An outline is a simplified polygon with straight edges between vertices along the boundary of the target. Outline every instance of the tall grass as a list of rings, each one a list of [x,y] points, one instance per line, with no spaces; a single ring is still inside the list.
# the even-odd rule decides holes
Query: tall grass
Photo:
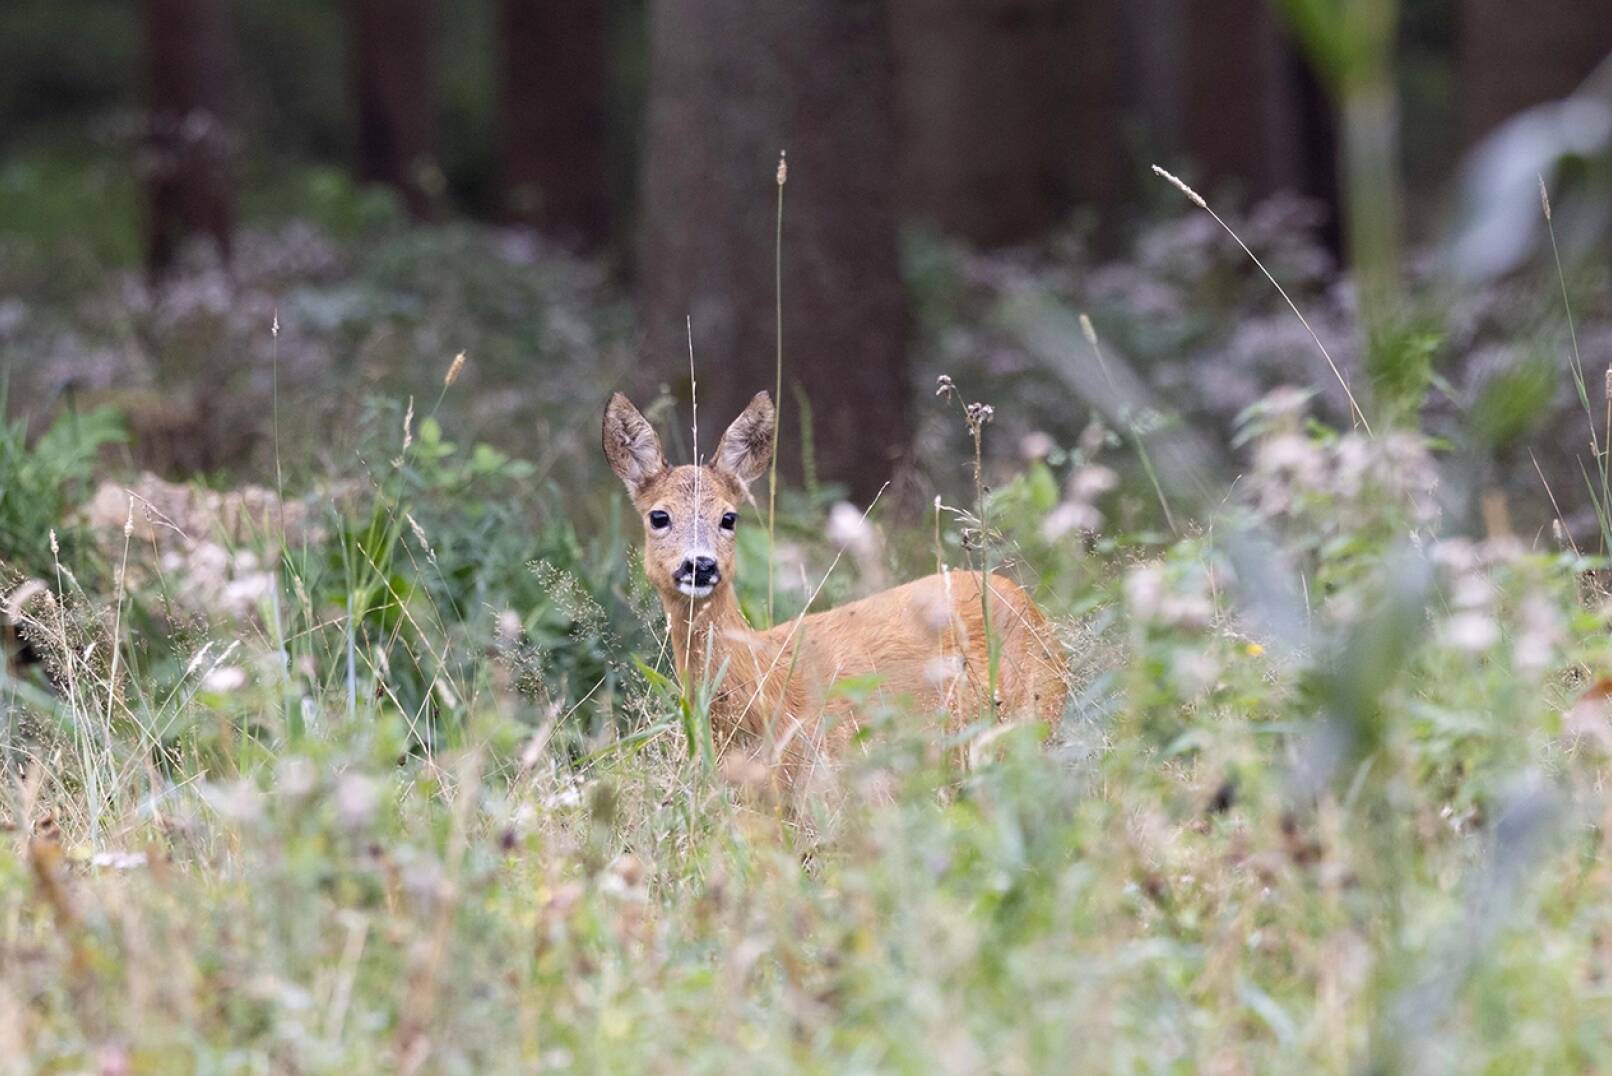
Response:
[[[372,520],[364,502],[349,508],[369,537],[325,536],[338,576],[282,578],[286,637],[254,631],[200,648],[168,699],[148,699],[141,675],[119,696],[71,632],[107,632],[115,621],[93,615],[62,626],[64,727],[14,734],[4,808],[13,836],[0,850],[0,938],[10,969],[0,988],[0,1036],[31,1067],[124,1063],[161,1069],[239,1064],[467,1071],[656,1067],[899,1068],[1239,1067],[1266,1069],[1503,1065],[1527,1052],[1551,1066],[1594,1067],[1612,1055],[1603,1002],[1584,984],[1599,972],[1598,785],[1609,754],[1572,673],[1612,658],[1598,620],[1579,613],[1571,565],[1550,556],[1436,540],[1431,575],[1408,579],[1395,536],[1424,518],[1387,440],[1311,438],[1322,480],[1280,470],[1286,427],[1255,434],[1257,464],[1240,502],[1314,581],[1317,643],[1289,658],[1240,613],[1207,597],[1237,573],[1222,540],[1199,532],[1093,575],[1067,550],[1039,553],[1040,514],[1000,486],[987,519],[1054,592],[1063,573],[1109,624],[1110,643],[1088,665],[1052,751],[1027,731],[996,738],[961,771],[907,713],[875,711],[844,774],[848,794],[803,863],[798,836],[744,791],[751,774],[718,766],[697,704],[678,720],[680,692],[650,667],[642,695],[615,699],[628,723],[581,736],[580,710],[521,692],[493,621],[478,644],[423,582],[440,578],[407,515],[418,517],[447,580],[454,547],[422,487],[402,480],[442,443],[417,434]],[[278,646],[285,645],[309,720],[299,733],[282,720]],[[353,595],[356,625],[298,592]],[[344,655],[357,654],[359,688],[348,712]],[[248,670],[242,682],[202,684],[218,666]],[[418,701],[401,684],[409,662],[422,667]],[[134,550],[127,578],[132,602],[144,595]]]

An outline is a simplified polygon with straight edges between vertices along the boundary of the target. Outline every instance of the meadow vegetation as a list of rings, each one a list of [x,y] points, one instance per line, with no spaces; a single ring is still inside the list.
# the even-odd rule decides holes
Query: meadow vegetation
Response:
[[[598,407],[629,353],[630,319],[599,268],[501,233],[449,225],[342,240],[310,224],[247,237],[231,280],[202,263],[157,297],[112,271],[67,294],[18,246],[0,266],[18,295],[0,321],[25,416],[0,429],[0,533],[7,656],[0,693],[0,1066],[13,1071],[1474,1071],[1585,1071],[1610,1066],[1612,669],[1599,474],[1548,291],[1521,281],[1462,299],[1395,345],[1425,367],[1426,408],[1356,429],[1311,340],[1196,215],[1158,225],[1126,263],[1100,264],[1071,236],[990,258],[917,237],[908,248],[923,354],[913,400],[928,476],[908,479],[867,516],[815,481],[780,491],[775,537],[758,511],[741,522],[741,600],[754,623],[766,620],[770,557],[779,619],[935,569],[997,564],[1031,590],[1055,621],[1068,656],[1070,703],[1055,728],[998,730],[984,714],[942,739],[919,716],[869,705],[839,801],[802,815],[779,812],[709,749],[701,701],[678,692],[658,607],[633,557],[640,526],[597,454]],[[1348,285],[1276,204],[1249,237],[1298,295],[1363,395],[1371,380],[1349,319]],[[1536,341],[1550,377],[1492,385],[1483,350]],[[1547,436],[1575,445],[1549,495],[1521,462]],[[1091,414],[1072,386],[1137,384]],[[1579,310],[1586,339],[1605,332],[1605,310]],[[203,473],[176,485],[145,469]]]

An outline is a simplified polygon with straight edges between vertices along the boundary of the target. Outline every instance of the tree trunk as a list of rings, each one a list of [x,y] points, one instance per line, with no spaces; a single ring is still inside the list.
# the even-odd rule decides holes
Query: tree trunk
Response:
[[[232,158],[233,136],[228,126],[230,46],[228,11],[224,0],[145,0],[145,15],[150,82],[150,109],[142,168],[148,193],[147,268],[154,279],[170,268],[186,238],[197,234],[214,240],[226,261],[229,257],[233,222]]]
[[[1128,112],[1133,136],[1143,149],[1142,170],[1145,175],[1145,166],[1178,157],[1181,143],[1183,66],[1182,13],[1180,0],[1131,0],[1118,5],[1122,46],[1119,55],[1124,77],[1124,105]]]
[[[606,63],[607,5],[601,0],[501,0],[502,76],[500,99],[503,148],[503,210],[510,220],[533,225],[550,237],[575,248],[595,248],[607,239],[610,206],[606,161]]]
[[[1104,0],[891,0],[897,55],[903,211],[975,242],[991,245],[1027,240],[1061,221],[1078,201],[1111,204],[1121,191],[1123,166],[1118,73],[1121,10]]]
[[[1462,0],[1460,30],[1460,59],[1467,137],[1476,140],[1496,126],[1527,107],[1570,95],[1612,50],[1612,9],[1607,0],[1552,0],[1520,8],[1516,0]]]
[[[436,155],[436,93],[431,59],[432,9],[430,0],[349,0],[350,50],[357,106],[357,172],[361,181],[387,184],[399,192],[411,216],[426,220],[433,215],[435,196],[443,186]]]
[[[1181,0],[1183,74],[1181,122],[1182,147],[1195,166],[1206,195],[1223,182],[1237,183],[1248,197],[1260,198],[1284,189],[1323,199],[1337,209],[1336,132],[1332,114],[1295,42],[1272,13],[1268,0]]]
[[[788,150],[783,273],[785,373],[782,438],[786,467],[799,474],[802,421],[790,387],[798,385],[810,402],[814,462],[824,478],[845,482],[859,499],[876,493],[907,446],[904,302],[897,245],[893,86],[889,16],[885,0],[653,0],[642,275],[648,354],[656,374],[681,383],[687,369],[685,316],[691,316],[701,411],[714,429],[737,413],[756,390],[774,387],[774,171],[780,147]]]

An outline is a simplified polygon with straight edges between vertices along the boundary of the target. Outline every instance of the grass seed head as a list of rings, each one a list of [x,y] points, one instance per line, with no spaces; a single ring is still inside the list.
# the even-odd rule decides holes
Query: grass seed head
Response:
[[[1209,209],[1206,201],[1194,190],[1178,177],[1157,165],[1152,165],[1153,172],[1173,185],[1191,200],[1198,208]]]

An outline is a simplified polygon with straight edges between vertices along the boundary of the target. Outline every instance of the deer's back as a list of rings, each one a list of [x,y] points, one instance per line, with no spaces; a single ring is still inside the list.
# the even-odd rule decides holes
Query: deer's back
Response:
[[[881,693],[892,700],[909,700],[921,710],[943,711],[954,720],[968,722],[988,712],[991,638],[997,643],[996,710],[1003,719],[1035,718],[1054,722],[1062,709],[1067,690],[1061,648],[1047,620],[1028,593],[1005,576],[989,575],[989,599],[985,599],[984,573],[955,571],[925,577],[843,606],[775,627],[766,636],[784,650],[796,685],[821,688],[820,705],[827,712],[846,709],[828,690],[835,680],[875,676]],[[849,732],[851,722],[837,722]]]

